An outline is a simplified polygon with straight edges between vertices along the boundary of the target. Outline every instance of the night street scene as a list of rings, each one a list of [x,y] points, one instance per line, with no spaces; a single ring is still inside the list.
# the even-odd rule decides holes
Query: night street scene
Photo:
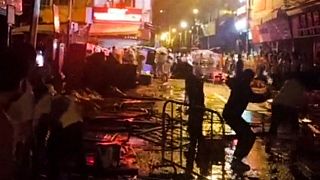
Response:
[[[0,180],[197,180],[316,180],[320,179],[320,0],[0,0]]]

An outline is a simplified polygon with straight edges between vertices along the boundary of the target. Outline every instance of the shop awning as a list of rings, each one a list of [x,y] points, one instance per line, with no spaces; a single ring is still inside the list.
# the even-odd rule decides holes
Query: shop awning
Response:
[[[42,24],[38,25],[38,33],[46,34],[50,34],[54,33],[54,29],[53,24]],[[28,25],[19,27],[13,29],[12,32],[13,35],[22,34],[28,32],[30,32],[30,25]],[[61,30],[62,28],[61,32],[67,32],[67,24],[61,24]]]

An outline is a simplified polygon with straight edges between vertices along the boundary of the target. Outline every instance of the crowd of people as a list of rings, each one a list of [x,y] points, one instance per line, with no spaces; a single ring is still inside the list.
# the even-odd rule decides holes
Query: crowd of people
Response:
[[[0,121],[1,135],[0,143],[1,147],[0,154],[0,179],[5,180],[33,180],[40,179],[40,175],[44,167],[47,167],[48,179],[55,180],[61,178],[61,170],[69,166],[68,162],[76,162],[77,169],[85,174],[84,168],[85,163],[81,145],[82,144],[81,135],[82,118],[80,112],[75,105],[74,100],[71,96],[61,94],[57,94],[53,87],[54,81],[44,73],[40,67],[36,66],[36,51],[31,45],[22,43],[23,44],[16,44],[9,48],[2,49],[0,53],[1,58],[0,69],[0,92],[1,110]]]
[[[54,81],[36,65],[36,51],[30,44],[16,44],[11,47],[1,50],[0,55],[2,59],[0,66],[0,134],[0,176],[2,180],[23,179],[38,179],[44,162],[48,168],[48,178],[53,180],[58,179],[61,174],[62,169],[69,169],[72,165],[65,162],[73,162],[80,174],[86,179],[85,162],[83,153],[81,128],[83,119],[73,97],[66,94],[57,93],[54,89]],[[247,171],[251,167],[243,163],[242,159],[247,156],[255,140],[255,136],[250,127],[241,116],[249,102],[263,102],[272,96],[269,89],[263,94],[258,94],[252,91],[251,85],[254,78],[267,82],[265,76],[269,75],[273,80],[273,89],[281,89],[279,95],[275,96],[272,111],[270,134],[270,141],[267,141],[268,149],[281,121],[294,121],[292,130],[297,131],[298,110],[303,106],[303,95],[306,90],[311,87],[309,81],[316,84],[318,80],[316,75],[311,78],[305,74],[318,72],[317,66],[313,66],[301,56],[294,54],[276,53],[272,52],[259,57],[256,61],[256,76],[253,70],[245,69],[246,63],[239,55],[236,62],[232,56],[225,60],[220,67],[230,74],[235,75],[225,83],[231,88],[231,94],[222,114],[225,120],[237,134],[238,142],[231,168]],[[181,77],[186,79],[186,102],[190,104],[188,127],[191,144],[187,158],[187,172],[191,173],[195,156],[195,149],[203,139],[202,132],[202,126],[204,102],[202,65],[194,63],[190,55],[171,56],[170,53],[159,53],[154,57],[155,75],[167,82],[172,73],[175,77]],[[91,81],[85,81],[87,86],[102,90],[106,87],[95,87],[104,83],[101,78],[107,77],[103,73],[110,64],[131,64],[139,67],[141,73],[145,56],[132,49],[125,49],[121,62],[114,47],[112,52],[107,56],[103,53],[97,53],[87,58],[85,67],[81,73],[85,74]],[[66,74],[68,79],[71,74]]]
[[[309,81],[308,77],[312,76],[312,74],[316,74],[320,69],[319,63],[314,63],[312,58],[303,53],[294,52],[276,51],[272,51],[270,52],[261,52],[259,55],[247,57],[241,59],[247,59],[243,61],[246,68],[254,69],[257,75],[257,78],[268,83],[272,84],[273,87],[278,90],[282,87],[283,83],[289,78],[291,74],[298,73],[302,72],[305,76],[304,81]],[[243,57],[242,55],[226,54],[224,57],[224,72],[230,74],[234,74],[237,64],[237,57]],[[317,76],[317,81],[320,79]],[[272,80],[271,82],[267,79]],[[319,61],[314,62],[320,62]],[[316,82],[314,83],[320,83]]]

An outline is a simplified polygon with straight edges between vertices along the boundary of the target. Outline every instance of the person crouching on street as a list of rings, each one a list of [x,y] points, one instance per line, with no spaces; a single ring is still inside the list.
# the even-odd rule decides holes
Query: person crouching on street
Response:
[[[255,135],[250,126],[242,117],[242,115],[247,106],[249,102],[257,103],[266,101],[270,95],[269,91],[264,94],[257,94],[253,92],[250,85],[255,75],[251,69],[247,69],[242,72],[240,76],[236,77],[236,79],[228,79],[227,84],[231,90],[231,93],[223,111],[223,117],[229,126],[236,132],[236,136],[238,140],[237,146],[235,151],[233,155],[233,159],[231,165],[232,169],[237,172],[244,172],[250,170],[250,166],[242,162],[243,158],[245,158],[249,153],[255,141]]]

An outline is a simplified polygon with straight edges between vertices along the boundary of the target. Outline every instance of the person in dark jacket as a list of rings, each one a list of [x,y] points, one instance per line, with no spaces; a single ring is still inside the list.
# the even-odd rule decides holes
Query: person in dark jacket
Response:
[[[241,74],[243,71],[244,67],[244,63],[242,57],[242,56],[240,53],[238,56],[238,60],[236,64],[236,74],[234,75],[239,76],[241,76]]]
[[[236,136],[238,140],[237,146],[233,156],[234,156],[231,166],[232,169],[236,171],[246,171],[250,170],[250,166],[242,162],[242,159],[248,155],[255,141],[255,134],[251,129],[249,124],[242,118],[242,114],[246,108],[249,102],[257,103],[259,102],[263,102],[268,99],[268,93],[264,94],[257,94],[252,91],[250,84],[254,77],[254,73],[251,69],[246,69],[241,75],[235,79],[227,81],[227,85],[230,87],[231,91],[228,101],[225,106],[223,112],[223,117],[226,121],[229,126],[236,132]]]
[[[203,116],[204,112],[203,108],[205,107],[204,102],[204,95],[203,88],[204,82],[202,78],[202,73],[197,67],[193,67],[187,63],[186,68],[186,72],[185,87],[187,102],[190,106],[189,110],[188,123],[188,130],[190,141],[190,143],[187,155],[187,166],[186,173],[191,174],[193,167],[193,163],[195,159],[196,152],[196,148],[201,142],[203,138],[202,129]]]
[[[11,180],[15,179],[16,162],[17,158],[15,155],[16,150],[15,141],[15,130],[10,117],[7,112],[8,108],[12,102],[14,102],[19,99],[23,92],[25,81],[27,77],[29,69],[29,64],[25,57],[21,56],[21,53],[17,53],[17,50],[13,48],[9,48],[5,49],[1,49],[0,52],[1,61],[0,66],[0,148],[0,180]]]

